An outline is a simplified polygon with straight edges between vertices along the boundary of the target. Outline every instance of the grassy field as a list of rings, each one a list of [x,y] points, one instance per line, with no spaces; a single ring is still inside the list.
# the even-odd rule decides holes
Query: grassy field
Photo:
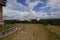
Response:
[[[60,28],[59,28],[56,26],[57,28],[53,29],[53,27],[50,27],[50,29],[44,25],[41,24],[17,24],[17,26],[23,26],[25,28],[21,30],[19,30],[14,33],[8,36],[1,39],[0,40],[60,40],[60,36],[59,36],[56,34],[57,31],[60,31],[60,30],[57,30],[57,29],[60,29]],[[52,30],[54,31],[52,32]],[[59,32],[58,33],[60,34]],[[56,30],[55,29],[56,29]]]

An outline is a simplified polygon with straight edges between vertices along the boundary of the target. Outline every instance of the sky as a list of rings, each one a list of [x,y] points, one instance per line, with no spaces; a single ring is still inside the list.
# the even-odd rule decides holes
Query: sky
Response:
[[[14,19],[18,20],[16,19],[21,20],[30,19],[34,19],[38,17],[38,18],[42,19],[55,18],[60,18],[60,0],[7,0],[6,6],[4,7],[3,8],[3,19],[6,20],[16,20]]]

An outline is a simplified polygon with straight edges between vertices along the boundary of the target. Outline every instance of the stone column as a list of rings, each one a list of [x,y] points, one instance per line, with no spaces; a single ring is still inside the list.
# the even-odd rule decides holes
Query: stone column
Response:
[[[1,4],[0,6],[0,25],[3,25],[4,24],[3,19],[3,10],[1,9],[3,9]]]

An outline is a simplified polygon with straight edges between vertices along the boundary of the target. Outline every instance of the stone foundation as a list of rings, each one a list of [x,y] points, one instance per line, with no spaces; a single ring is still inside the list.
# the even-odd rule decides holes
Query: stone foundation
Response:
[[[4,26],[4,21],[2,20],[0,20],[0,26]]]

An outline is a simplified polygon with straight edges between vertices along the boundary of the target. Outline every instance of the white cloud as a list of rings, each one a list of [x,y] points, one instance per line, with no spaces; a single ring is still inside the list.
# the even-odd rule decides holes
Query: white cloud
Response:
[[[35,15],[30,12],[25,11],[25,12],[14,10],[6,9],[8,10],[4,10],[4,14],[2,15],[4,15],[4,19],[24,19],[35,18],[33,17],[29,17]]]
[[[35,0],[35,2],[30,2],[30,0],[26,0],[26,3],[30,6],[25,6],[19,3],[17,3],[17,0],[12,0],[14,1],[10,0],[6,0],[9,2],[7,2],[7,6],[3,8],[3,11],[4,19],[26,19],[39,17],[42,18],[48,18],[50,17],[46,14],[48,13],[42,12],[38,12],[38,13],[32,10],[38,3],[44,3],[38,0]],[[41,7],[42,9],[49,7],[51,7],[51,9],[58,8],[56,9],[60,9],[60,0],[48,0],[48,4],[47,2],[46,6]],[[18,11],[21,10],[27,10],[23,12],[24,11]],[[57,11],[55,14],[58,13]],[[55,15],[54,17],[56,17]],[[15,9],[16,9],[16,10],[15,11]],[[45,10],[43,10],[43,11],[44,11]],[[53,12],[52,11],[52,13],[53,13]],[[60,12],[59,11],[59,13],[60,13]]]
[[[52,8],[50,9],[60,9],[60,4],[60,0],[49,0],[49,1],[46,6],[48,6]],[[60,10],[59,11],[53,12],[51,12],[52,16],[52,18],[60,18],[59,14],[60,16]],[[54,10],[52,10],[52,11],[53,11]],[[54,14],[56,15],[53,15]]]
[[[60,0],[48,0],[47,4],[45,4],[47,5],[41,8],[51,7],[53,9],[54,8],[58,8],[59,10],[60,6]]]
[[[40,8],[43,9],[50,7],[50,9],[48,10],[52,11],[52,12],[50,12],[52,15],[52,17],[50,18],[59,18],[57,15],[59,15],[60,15],[59,12],[60,14],[60,0],[48,0],[47,4],[44,6]],[[53,11],[54,10],[52,9],[59,10],[54,12]],[[40,11],[44,11],[46,10],[42,10]],[[56,14],[56,15],[54,15],[52,14]]]
[[[25,14],[23,14],[24,13],[17,10],[14,10],[16,8],[16,9],[23,9],[24,8],[24,10],[29,10],[25,6],[19,3],[16,2],[16,0],[13,0],[13,1],[12,0],[7,0],[7,4],[6,4],[6,7],[3,8],[3,16],[4,16],[4,19],[18,19],[18,17],[20,17],[20,16],[22,17],[23,15],[25,15]],[[20,18],[19,18],[20,19]]]
[[[28,2],[29,6],[27,9],[27,6],[25,6],[19,3],[17,3],[17,0],[12,0],[14,1],[10,0],[7,0],[7,4],[6,7],[3,8],[3,15],[5,20],[6,18],[9,19],[18,19],[22,18],[25,19],[23,18],[29,15],[32,15],[32,11],[29,12],[25,11],[27,12],[22,12],[18,10],[19,11],[13,9],[16,9],[14,8],[24,10],[28,10],[32,9],[33,6],[37,4],[38,3],[37,2],[29,3]],[[36,4],[35,4],[33,3],[37,3]],[[31,5],[32,4],[34,5]],[[5,16],[6,16],[6,17],[5,18]]]
[[[40,1],[36,0],[35,2],[30,2],[30,0],[26,3],[28,4],[30,9],[34,9],[32,8],[37,5]]]

